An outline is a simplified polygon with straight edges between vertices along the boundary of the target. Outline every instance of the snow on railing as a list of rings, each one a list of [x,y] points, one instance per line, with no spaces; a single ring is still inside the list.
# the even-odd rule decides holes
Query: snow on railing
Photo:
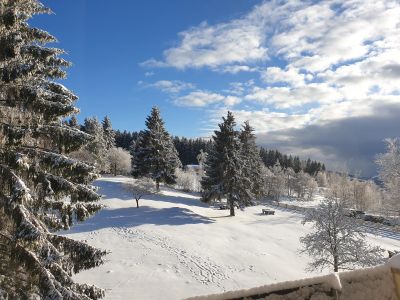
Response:
[[[224,300],[269,299],[273,300],[296,299],[342,299],[364,300],[387,299],[400,299],[400,255],[396,255],[389,260],[386,264],[350,271],[334,273],[328,275],[309,278],[298,280],[271,284],[244,290],[230,291],[219,294],[193,297],[185,300]]]

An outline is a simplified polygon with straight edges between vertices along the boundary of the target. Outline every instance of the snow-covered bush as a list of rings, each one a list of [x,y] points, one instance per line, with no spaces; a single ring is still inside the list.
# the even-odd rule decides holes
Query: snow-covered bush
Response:
[[[310,177],[307,181],[306,187],[307,193],[307,200],[311,200],[313,197],[318,188],[318,186],[317,182],[314,178],[310,176]]]
[[[328,183],[326,173],[324,172],[318,172],[316,176],[316,180],[318,184],[319,187],[326,187]]]
[[[126,150],[121,148],[114,148],[116,147],[109,149],[107,158],[111,173],[115,175],[113,176],[120,175],[128,175],[131,170],[131,157],[130,153]]]
[[[201,190],[201,182],[200,184],[201,176],[193,169],[183,170],[179,168],[177,168],[175,172],[176,180],[175,188],[183,190],[185,191],[196,192],[200,192]]]

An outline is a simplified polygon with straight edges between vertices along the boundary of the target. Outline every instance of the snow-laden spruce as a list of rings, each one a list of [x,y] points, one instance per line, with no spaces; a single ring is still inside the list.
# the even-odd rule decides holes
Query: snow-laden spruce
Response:
[[[260,152],[256,144],[256,138],[254,132],[254,128],[251,127],[247,120],[244,124],[239,136],[241,144],[241,148],[243,159],[244,172],[244,176],[250,180],[251,185],[250,189],[255,198],[260,199],[264,194],[264,182],[263,173],[262,166],[263,168],[263,163],[260,156]]]
[[[108,150],[114,147],[115,147],[115,133],[112,127],[112,124],[110,118],[107,116],[106,115],[102,121],[103,132],[103,136],[105,143],[106,149],[108,149]]]
[[[29,26],[28,21],[33,15],[51,12],[36,0],[1,0],[0,5],[0,275],[0,297],[12,299],[97,299],[103,295],[103,291],[95,287],[72,282],[71,274],[100,265],[104,253],[84,243],[54,234],[56,230],[69,228],[74,220],[82,221],[102,207],[94,202],[100,197],[89,184],[97,176],[94,168],[88,164],[69,158],[67,154],[78,149],[91,140],[91,136],[63,123],[61,119],[79,112],[73,105],[77,98],[73,93],[55,81],[66,76],[64,69],[70,64],[59,56],[65,52],[59,49],[46,47],[47,43],[56,42],[55,38],[46,32]]]
[[[221,197],[226,196],[230,209],[230,216],[235,216],[234,205],[247,205],[251,204],[253,199],[261,197],[263,193],[262,170],[262,163],[255,145],[255,138],[253,134],[253,128],[246,122],[241,133],[235,129],[236,123],[232,113],[228,112],[227,117],[223,117],[223,122],[219,124],[219,130],[214,131],[212,148],[208,151],[205,166],[205,175],[202,180],[203,196],[203,200],[207,202]]]
[[[175,182],[175,169],[182,166],[175,147],[169,134],[164,127],[164,123],[160,115],[160,111],[157,107],[153,107],[150,114],[147,118],[145,122],[147,129],[140,132],[133,148],[133,166],[132,174],[136,177],[149,177],[156,181],[157,192],[159,189],[159,184],[163,182],[171,184]]]

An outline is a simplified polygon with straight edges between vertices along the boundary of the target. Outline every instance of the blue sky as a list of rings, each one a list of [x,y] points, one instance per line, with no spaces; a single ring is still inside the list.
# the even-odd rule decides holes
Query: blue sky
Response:
[[[131,130],[139,130],[143,128],[145,118],[154,104],[159,106],[169,129],[173,134],[188,136],[201,136],[205,132],[201,130],[205,120],[203,110],[195,109],[173,105],[171,95],[156,88],[147,87],[139,82],[153,83],[162,80],[183,80],[211,90],[218,90],[226,88],[232,79],[226,78],[207,70],[176,70],[172,68],[150,69],[139,65],[151,57],[159,57],[163,50],[176,43],[177,33],[204,21],[216,23],[240,16],[252,8],[257,1],[251,0],[163,1],[159,0],[141,1],[117,1],[117,6],[105,0],[48,1],[41,1],[53,10],[56,15],[36,16],[31,23],[50,32],[58,38],[59,42],[56,46],[68,52],[67,58],[74,64],[68,71],[68,79],[63,83],[80,97],[77,106],[81,109],[80,120],[87,116],[97,115],[100,119],[106,114],[110,116],[115,128]]]
[[[67,51],[74,65],[65,84],[80,96],[78,106],[81,110],[80,120],[87,116],[95,115],[101,118],[106,114],[110,116],[115,129],[142,130],[146,115],[154,104],[160,107],[168,128],[172,134],[191,137],[208,136],[228,109],[233,111],[239,123],[248,120],[256,129],[259,144],[302,156],[322,160],[333,168],[348,168],[351,172],[360,171],[364,176],[375,173],[373,161],[375,155],[384,150],[382,139],[399,135],[400,89],[400,6],[397,0],[376,1],[372,0],[275,0],[269,1],[243,0],[117,1],[93,0],[55,1],[45,0],[45,4],[54,10],[55,15],[34,17],[32,24],[47,30],[59,39],[59,46]]]

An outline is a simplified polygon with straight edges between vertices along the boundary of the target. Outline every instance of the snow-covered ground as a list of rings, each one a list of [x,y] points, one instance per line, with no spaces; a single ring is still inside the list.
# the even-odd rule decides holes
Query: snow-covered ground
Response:
[[[227,217],[230,211],[214,209],[200,202],[198,196],[174,190],[163,188],[161,194],[148,196],[141,200],[139,209],[129,193],[124,188],[124,183],[133,179],[123,177],[105,177],[95,183],[100,187],[99,191],[104,197],[102,201],[107,207],[86,222],[77,225],[65,234],[76,239],[85,240],[92,245],[112,252],[106,256],[106,263],[99,267],[77,274],[75,279],[80,282],[90,283],[106,289],[106,299],[178,299],[187,297],[252,287],[274,282],[298,279],[322,274],[304,272],[309,258],[297,252],[300,247],[299,238],[310,230],[310,226],[301,224],[302,216],[293,212],[277,209],[274,216],[261,215],[262,206],[249,207],[242,211],[238,210],[235,217]],[[400,240],[376,236],[370,236],[371,241],[387,249],[400,250]]]
[[[325,198],[324,193],[324,188],[319,188],[317,192],[313,195],[312,199],[308,200],[305,200],[294,197],[283,197],[278,201],[281,203],[298,206],[300,207],[313,208],[317,207]]]

